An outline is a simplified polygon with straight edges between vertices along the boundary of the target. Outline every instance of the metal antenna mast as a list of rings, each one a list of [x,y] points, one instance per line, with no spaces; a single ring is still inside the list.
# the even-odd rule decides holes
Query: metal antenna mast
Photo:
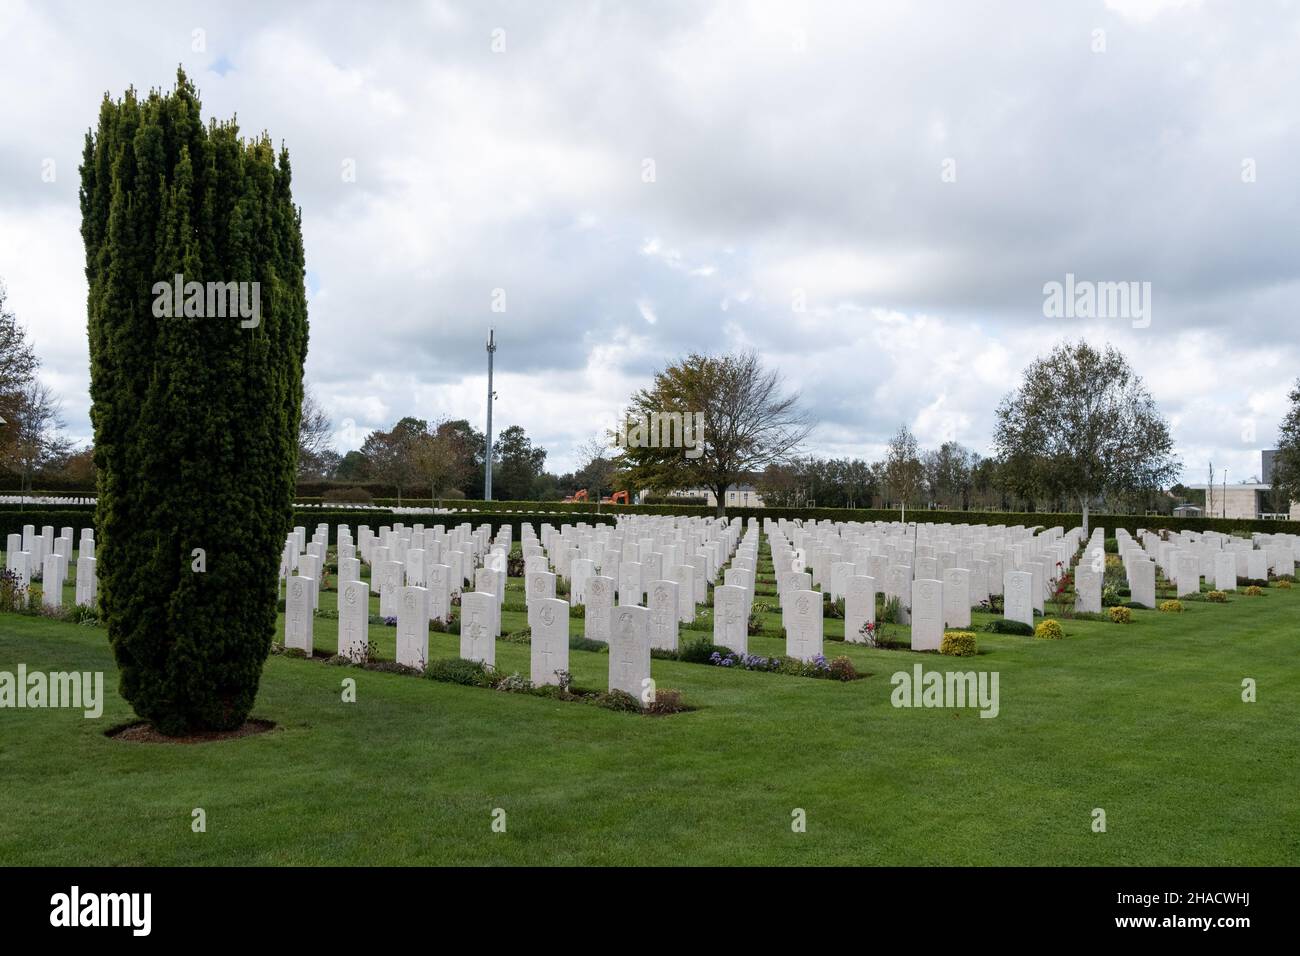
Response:
[[[490,329],[486,347],[488,359],[487,412],[486,435],[484,500],[492,501],[492,447],[493,443],[492,418],[494,398],[493,379],[493,358],[496,348],[494,337],[494,330]]]

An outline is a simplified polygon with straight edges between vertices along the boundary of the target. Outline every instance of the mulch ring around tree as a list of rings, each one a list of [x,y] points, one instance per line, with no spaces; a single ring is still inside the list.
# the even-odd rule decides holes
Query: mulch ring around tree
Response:
[[[188,744],[207,743],[242,738],[267,732],[276,728],[276,724],[272,721],[260,719],[249,719],[239,727],[224,731],[208,731],[178,736],[168,736],[158,732],[148,721],[138,721],[114,727],[105,731],[105,735],[111,739],[133,743]]]

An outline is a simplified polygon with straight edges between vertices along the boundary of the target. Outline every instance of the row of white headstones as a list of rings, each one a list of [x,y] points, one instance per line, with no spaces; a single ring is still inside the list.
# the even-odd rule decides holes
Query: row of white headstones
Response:
[[[695,620],[696,604],[707,600],[708,588],[722,570],[726,583],[715,588],[715,633],[744,650],[757,563],[758,531],[755,524],[742,542],[740,520],[638,518],[614,525],[542,525],[540,538],[530,523],[521,525],[527,614],[531,635],[531,682],[556,685],[568,669],[570,602],[556,598],[556,579],[567,581],[572,604],[584,606],[584,636],[610,644],[609,687],[646,700],[651,647],[677,649],[678,625]],[[366,655],[369,642],[369,597],[379,593],[382,617],[396,617],[396,662],[420,669],[427,665],[429,622],[450,620],[452,603],[460,600],[460,657],[495,667],[495,640],[499,638],[512,533],[504,524],[493,539],[489,526],[448,528],[395,525],[374,532],[359,526],[355,542],[347,525],[338,530],[339,612],[337,653],[356,660]],[[319,605],[319,579],[329,545],[329,527],[321,524],[307,542],[305,528],[296,528],[286,541],[280,573],[287,582],[285,646],[313,653],[313,613]],[[371,584],[359,580],[362,560],[371,567]]]
[[[824,653],[824,598],[845,599],[845,640],[868,642],[864,625],[875,622],[877,580],[886,599],[897,598],[901,621],[912,626],[913,649],[938,649],[945,629],[969,627],[971,609],[997,593],[1005,596],[1004,616],[1031,626],[1066,570],[1073,570],[1076,610],[1100,612],[1104,571],[1104,529],[1095,528],[1081,552],[1082,529],[927,524],[765,521],[789,656],[808,662]],[[649,679],[650,649],[677,650],[679,624],[691,623],[721,569],[725,582],[714,587],[713,643],[743,655],[748,653],[748,623],[754,600],[758,542],[757,520],[744,532],[740,520],[621,515],[616,525],[541,525],[541,537],[525,522],[521,535],[534,684],[556,683],[568,664],[569,605],[584,605],[584,637],[610,644],[610,687],[636,694]],[[368,645],[369,594],[379,592],[382,615],[397,618],[399,663],[423,668],[428,654],[427,621],[448,619],[457,594],[462,604],[461,656],[493,667],[512,535],[505,525],[493,540],[489,527],[395,526],[374,532],[362,525],[355,545],[346,526],[339,533],[339,653],[358,657]],[[1299,541],[1290,535],[1261,535],[1251,542],[1214,533],[1182,532],[1172,539],[1140,531],[1141,545],[1121,529],[1116,533],[1134,604],[1155,607],[1155,568],[1159,564],[1184,594],[1199,591],[1201,566],[1216,564],[1223,589],[1235,587],[1238,566],[1251,577],[1292,573]],[[291,576],[285,644],[311,652],[311,612],[318,604],[316,577],[328,547],[328,527],[320,526],[309,544],[301,527],[287,541],[283,572]],[[559,578],[569,583],[569,602],[555,598]],[[362,560],[373,568],[369,587],[359,580]]]
[[[63,590],[67,581],[73,550],[74,528],[64,526],[56,537],[54,526],[43,526],[38,533],[34,525],[25,525],[22,534],[10,533],[6,542],[6,568],[15,575],[17,586],[21,587],[25,600],[35,576],[40,574],[42,605],[57,609],[63,605]],[[93,527],[82,528],[77,550],[74,602],[79,606],[94,606],[98,588]]]
[[[820,648],[822,596],[813,586],[820,584],[832,600],[844,599],[845,636],[848,641],[865,641],[865,625],[874,623],[877,583],[882,581],[884,598],[898,600],[900,622],[912,624],[911,647],[916,650],[938,649],[946,629],[970,627],[970,611],[998,593],[1004,596],[1004,616],[1031,626],[1067,572],[1073,571],[1076,612],[1100,613],[1105,566],[1104,529],[1095,528],[1081,551],[1082,528],[1035,530],[1004,526],[884,523],[781,522],[774,522],[768,534],[788,638],[803,648]],[[1235,590],[1238,578],[1263,579],[1269,575],[1293,575],[1300,556],[1300,537],[1288,534],[1256,534],[1249,540],[1211,532],[1183,531],[1166,536],[1140,529],[1141,545],[1121,528],[1115,533],[1133,603],[1154,608],[1157,565],[1182,595],[1199,593],[1203,576],[1221,590]]]

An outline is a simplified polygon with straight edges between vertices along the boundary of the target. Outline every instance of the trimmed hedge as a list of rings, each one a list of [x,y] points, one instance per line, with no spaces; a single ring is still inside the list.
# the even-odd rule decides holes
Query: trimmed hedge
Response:
[[[463,502],[446,500],[448,506],[470,506],[473,510],[436,515],[395,514],[385,509],[395,502],[377,501],[372,508],[328,509],[295,509],[294,523],[312,527],[322,520],[332,525],[412,523],[455,525],[468,521],[476,525],[487,522],[495,529],[509,523],[518,535],[519,525],[526,520],[538,526],[544,522],[612,523],[618,514],[712,515],[714,509],[686,506],[602,505],[598,514],[591,503],[575,503],[524,501]],[[1136,535],[1137,528],[1247,533],[1300,533],[1300,522],[1250,519],[1176,518],[1157,516],[1090,515],[1090,525],[1112,531],[1119,526]],[[923,522],[1016,525],[1072,528],[1081,524],[1081,515],[1064,513],[1017,513],[938,511],[908,512]],[[93,505],[36,505],[0,504],[0,535],[26,524],[81,525],[88,523],[84,516],[93,512]],[[897,519],[896,510],[864,509],[797,509],[729,508],[728,517],[852,521],[888,521]],[[61,514],[65,517],[51,520],[50,514]],[[405,499],[407,506],[415,506],[410,499]]]
[[[355,532],[358,526],[364,524],[376,532],[379,527],[402,523],[408,527],[419,522],[428,527],[441,524],[449,529],[467,521],[476,528],[482,524],[489,524],[494,535],[504,524],[512,527],[514,540],[519,541],[521,524],[528,521],[539,531],[541,524],[549,521],[558,525],[558,518],[583,520],[590,524],[614,522],[613,515],[599,514],[558,516],[542,514],[507,515],[462,513],[442,515],[397,514],[384,509],[312,510],[295,510],[290,527],[304,526],[310,534],[320,524],[329,525],[331,541],[336,541],[338,525],[347,525]],[[57,531],[63,527],[74,527],[74,540],[79,540],[81,527],[95,527],[93,508],[87,507],[77,510],[60,508],[30,509],[21,512],[0,510],[0,547],[9,533],[21,533],[24,525],[31,524],[39,531],[43,525],[53,526]]]
[[[0,510],[0,548],[4,545],[9,534],[21,534],[25,525],[33,525],[38,533],[46,525],[55,527],[56,536],[63,527],[72,527],[74,531],[74,548],[80,539],[81,529],[94,526],[94,508],[83,508],[76,510],[57,508],[50,508],[42,510],[29,509],[25,511],[9,510]]]
[[[1135,535],[1138,528],[1202,531],[1215,531],[1226,534],[1255,532],[1300,534],[1300,521],[1206,518],[1180,518],[1158,515],[1122,515],[1090,513],[1090,527],[1104,527],[1109,533],[1121,527]],[[1021,526],[1061,527],[1068,529],[1082,524],[1082,513],[1028,512],[998,512],[918,509],[907,511],[908,522]],[[898,520],[899,509],[776,508],[728,507],[723,510],[726,517],[755,518],[873,522]],[[471,509],[478,513],[494,513],[503,511],[589,513],[593,506],[590,502],[575,503],[527,501],[462,501],[445,500],[440,506]],[[708,506],[676,505],[603,505],[600,514],[649,514],[714,516],[716,509]]]
[[[96,505],[61,501],[57,503],[26,503],[0,502],[0,512],[11,511],[21,513],[29,512],[38,514],[49,510],[94,512]]]

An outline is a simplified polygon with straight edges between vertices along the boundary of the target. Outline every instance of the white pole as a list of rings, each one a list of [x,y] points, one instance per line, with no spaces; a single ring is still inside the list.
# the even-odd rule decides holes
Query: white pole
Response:
[[[493,358],[496,348],[494,340],[494,330],[490,330],[486,347],[488,358],[487,411],[486,436],[484,501],[492,501],[492,447],[493,443],[492,418],[494,397],[493,380]]]

